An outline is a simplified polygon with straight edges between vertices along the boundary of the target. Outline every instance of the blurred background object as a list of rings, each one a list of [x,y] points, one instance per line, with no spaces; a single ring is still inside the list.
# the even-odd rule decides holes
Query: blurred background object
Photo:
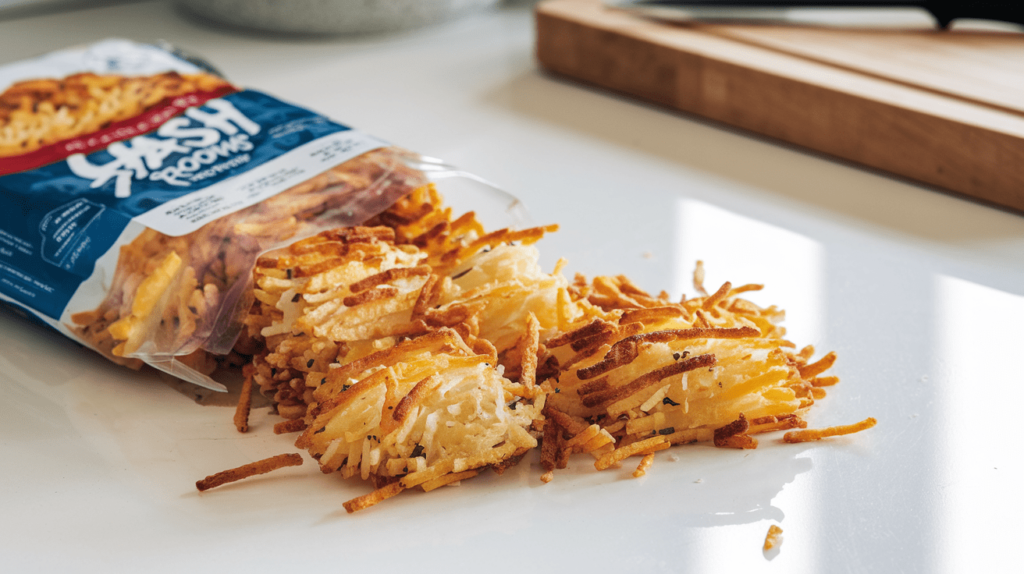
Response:
[[[28,17],[44,14],[52,12],[81,9],[134,2],[139,0],[0,0],[0,20]]]
[[[317,34],[366,33],[409,29],[444,21],[496,5],[501,0],[176,0],[177,4],[188,12],[204,19],[239,27],[257,30],[290,33]]]
[[[725,23],[780,23],[847,27],[860,26],[878,27],[919,26],[920,16],[926,15],[941,27],[946,29],[954,20],[969,19],[984,19],[1010,23],[1016,26],[1024,25],[1024,7],[1020,3],[1001,0],[603,0],[606,5],[669,21],[685,23],[697,21]]]

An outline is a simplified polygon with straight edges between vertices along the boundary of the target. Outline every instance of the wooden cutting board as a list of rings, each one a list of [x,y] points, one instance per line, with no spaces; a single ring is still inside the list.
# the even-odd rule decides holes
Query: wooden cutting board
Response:
[[[1005,32],[914,30],[879,30],[740,25],[667,24],[606,7],[598,0],[547,0],[536,7],[537,56],[542,66],[553,72],[932,185],[1024,212],[1024,34]]]

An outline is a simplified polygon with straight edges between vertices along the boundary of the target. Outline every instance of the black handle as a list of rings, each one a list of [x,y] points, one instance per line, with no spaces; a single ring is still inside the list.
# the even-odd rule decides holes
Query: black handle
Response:
[[[936,19],[943,28],[947,27],[952,20],[959,18],[971,18],[997,20],[1024,25],[1024,4],[1019,0],[1010,1],[1002,0],[932,0],[926,3],[925,7]]]
[[[932,14],[943,28],[947,27],[952,20],[959,18],[971,18],[997,20],[1024,25],[1024,0],[633,0],[636,4],[653,5],[685,5],[697,7],[743,7],[750,8],[773,7],[917,7],[925,9]]]
[[[932,3],[927,0],[628,0],[616,3],[624,4],[687,6],[704,7],[733,7],[756,8],[778,7],[787,8],[809,8],[832,7],[841,8],[864,7],[876,8],[881,7],[925,7]]]

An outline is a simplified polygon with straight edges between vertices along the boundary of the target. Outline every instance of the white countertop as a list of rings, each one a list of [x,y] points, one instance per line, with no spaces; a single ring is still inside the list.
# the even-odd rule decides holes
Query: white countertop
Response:
[[[564,256],[570,273],[625,274],[650,291],[689,292],[694,260],[705,260],[709,284],[764,282],[768,287],[753,299],[785,307],[792,340],[837,352],[840,383],[809,415],[812,427],[848,423],[874,415],[880,424],[867,433],[820,443],[788,445],[769,435],[755,452],[683,446],[662,453],[643,480],[624,471],[595,472],[584,455],[545,486],[535,464],[426,495],[409,494],[349,517],[340,503],[368,489],[320,473],[310,464],[199,496],[193,481],[223,469],[290,449],[290,439],[269,432],[275,417],[260,409],[247,436],[232,430],[230,409],[197,405],[152,374],[127,371],[3,310],[0,314],[0,555],[8,571],[296,571],[300,568],[482,571],[811,572],[1012,571],[1022,529],[1024,462],[1017,439],[1024,384],[1018,363],[1024,320],[1024,217],[893,179],[544,74],[533,61],[530,3],[519,3],[438,27],[392,35],[357,38],[270,37],[217,29],[188,20],[164,2],[144,2],[0,21],[0,64],[106,37],[169,41],[210,60],[233,81],[305,106],[426,155],[440,157],[498,184],[526,202],[536,223],[560,222],[562,229],[539,244],[545,269]],[[760,548],[770,523],[785,529],[781,550],[765,555]]]

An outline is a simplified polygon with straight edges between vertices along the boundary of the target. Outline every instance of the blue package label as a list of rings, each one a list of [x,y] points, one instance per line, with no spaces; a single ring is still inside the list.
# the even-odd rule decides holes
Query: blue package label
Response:
[[[171,237],[187,234],[216,219],[263,201],[348,159],[387,144],[382,141],[256,91],[241,91],[208,101],[162,123],[158,128],[88,154],[77,153],[45,166],[0,177],[0,297],[32,309],[57,322],[80,285],[94,273],[97,260],[110,250],[133,221]]]

